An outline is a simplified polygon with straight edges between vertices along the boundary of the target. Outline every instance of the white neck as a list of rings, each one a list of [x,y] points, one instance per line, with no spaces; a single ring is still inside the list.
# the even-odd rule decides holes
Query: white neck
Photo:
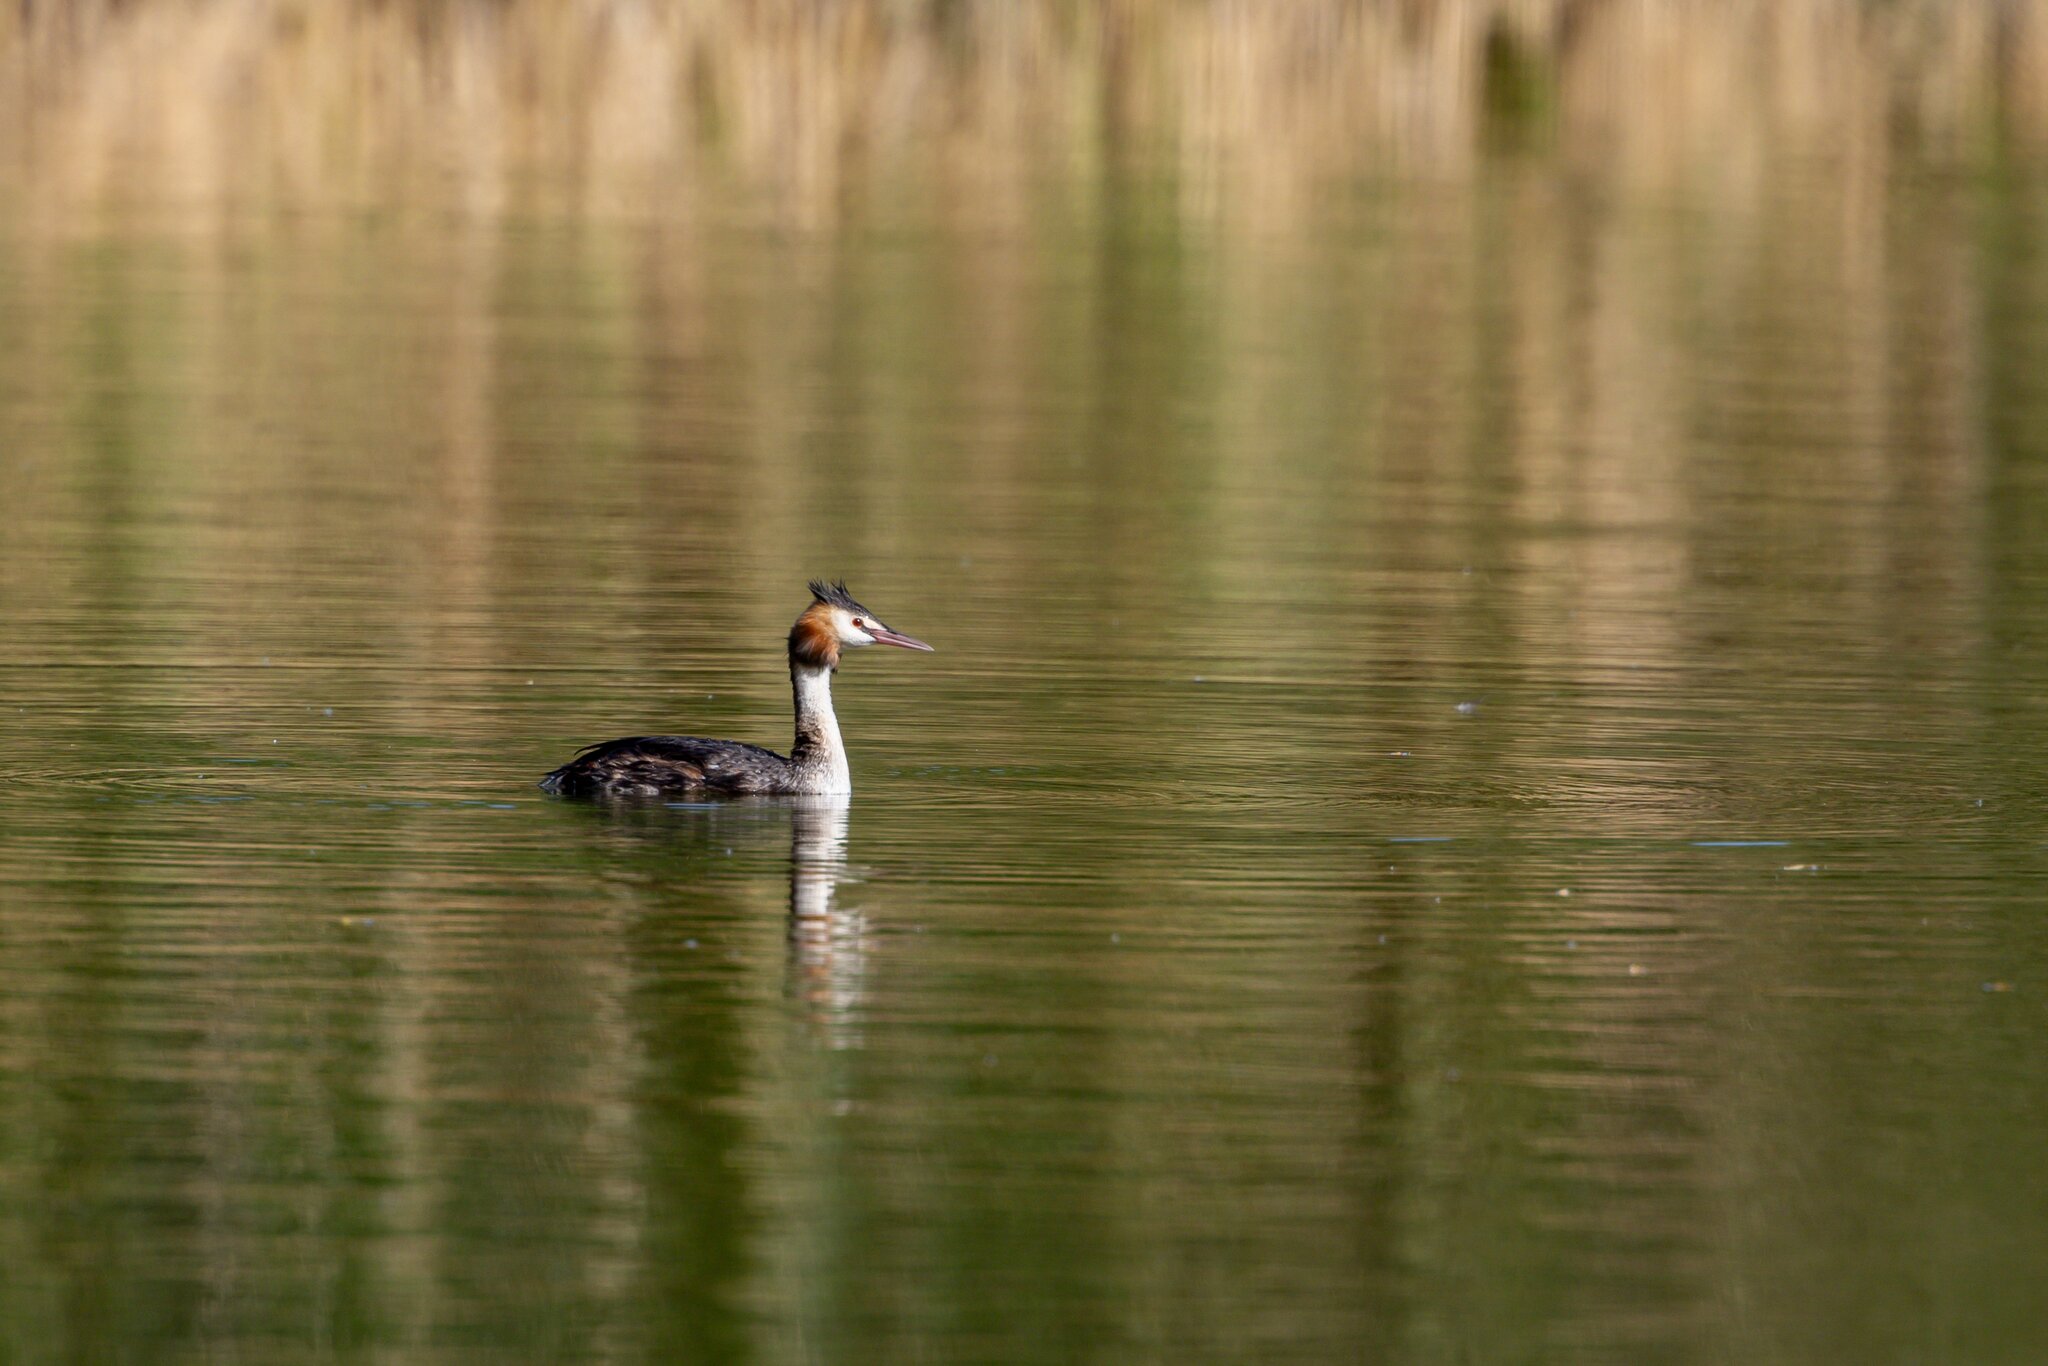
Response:
[[[800,792],[836,796],[851,793],[850,767],[833,706],[830,688],[832,669],[793,662],[791,670],[796,712],[796,737],[792,749],[792,761],[800,771]]]

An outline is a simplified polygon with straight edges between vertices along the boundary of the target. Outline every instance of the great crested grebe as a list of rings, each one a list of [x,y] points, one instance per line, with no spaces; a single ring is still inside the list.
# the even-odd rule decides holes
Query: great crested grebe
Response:
[[[676,736],[627,737],[590,746],[540,781],[541,789],[564,796],[653,797],[672,795],[843,795],[851,792],[850,766],[832,705],[830,682],[842,650],[880,644],[929,652],[934,647],[887,628],[849,595],[844,583],[810,582],[813,601],[797,619],[787,639],[795,709],[795,738],[789,758],[755,745],[735,741]]]

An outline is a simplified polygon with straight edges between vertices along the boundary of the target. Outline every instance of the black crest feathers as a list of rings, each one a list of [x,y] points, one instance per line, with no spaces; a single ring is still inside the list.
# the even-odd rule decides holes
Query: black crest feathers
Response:
[[[852,598],[843,580],[835,581],[813,580],[807,585],[815,601],[838,607],[859,614],[866,614],[866,609]]]

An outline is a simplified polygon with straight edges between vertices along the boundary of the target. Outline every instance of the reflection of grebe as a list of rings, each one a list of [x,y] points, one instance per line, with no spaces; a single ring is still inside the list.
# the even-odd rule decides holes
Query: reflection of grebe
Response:
[[[860,998],[865,951],[863,918],[859,910],[843,910],[835,906],[839,884],[848,878],[846,861],[849,803],[843,796],[801,800],[792,806],[792,837],[789,905],[790,989],[808,1003],[817,1022],[832,1027],[835,1047],[857,1045],[859,1037],[845,1032]]]
[[[843,797],[827,797],[791,803],[792,824],[790,910],[793,934],[802,926],[830,920],[833,913],[836,885],[845,878],[849,804]]]
[[[764,794],[841,795],[851,792],[850,768],[832,705],[830,683],[842,650],[880,644],[929,652],[930,645],[888,629],[849,595],[844,583],[813,582],[809,586],[814,600],[795,622],[787,642],[795,702],[795,740],[789,757],[743,742],[676,736],[628,737],[591,746],[541,780],[543,790],[567,796],[656,797],[665,795]]]

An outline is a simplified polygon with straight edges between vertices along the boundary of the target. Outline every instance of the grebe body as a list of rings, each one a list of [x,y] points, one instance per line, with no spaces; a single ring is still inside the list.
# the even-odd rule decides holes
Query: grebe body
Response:
[[[813,600],[793,625],[787,642],[795,711],[795,739],[787,757],[760,746],[734,741],[684,736],[626,737],[589,746],[539,782],[543,790],[560,795],[582,797],[647,797],[737,795],[844,795],[851,792],[850,767],[832,703],[831,680],[843,650],[879,644],[927,652],[933,647],[884,626],[849,594],[843,582],[809,584]]]

